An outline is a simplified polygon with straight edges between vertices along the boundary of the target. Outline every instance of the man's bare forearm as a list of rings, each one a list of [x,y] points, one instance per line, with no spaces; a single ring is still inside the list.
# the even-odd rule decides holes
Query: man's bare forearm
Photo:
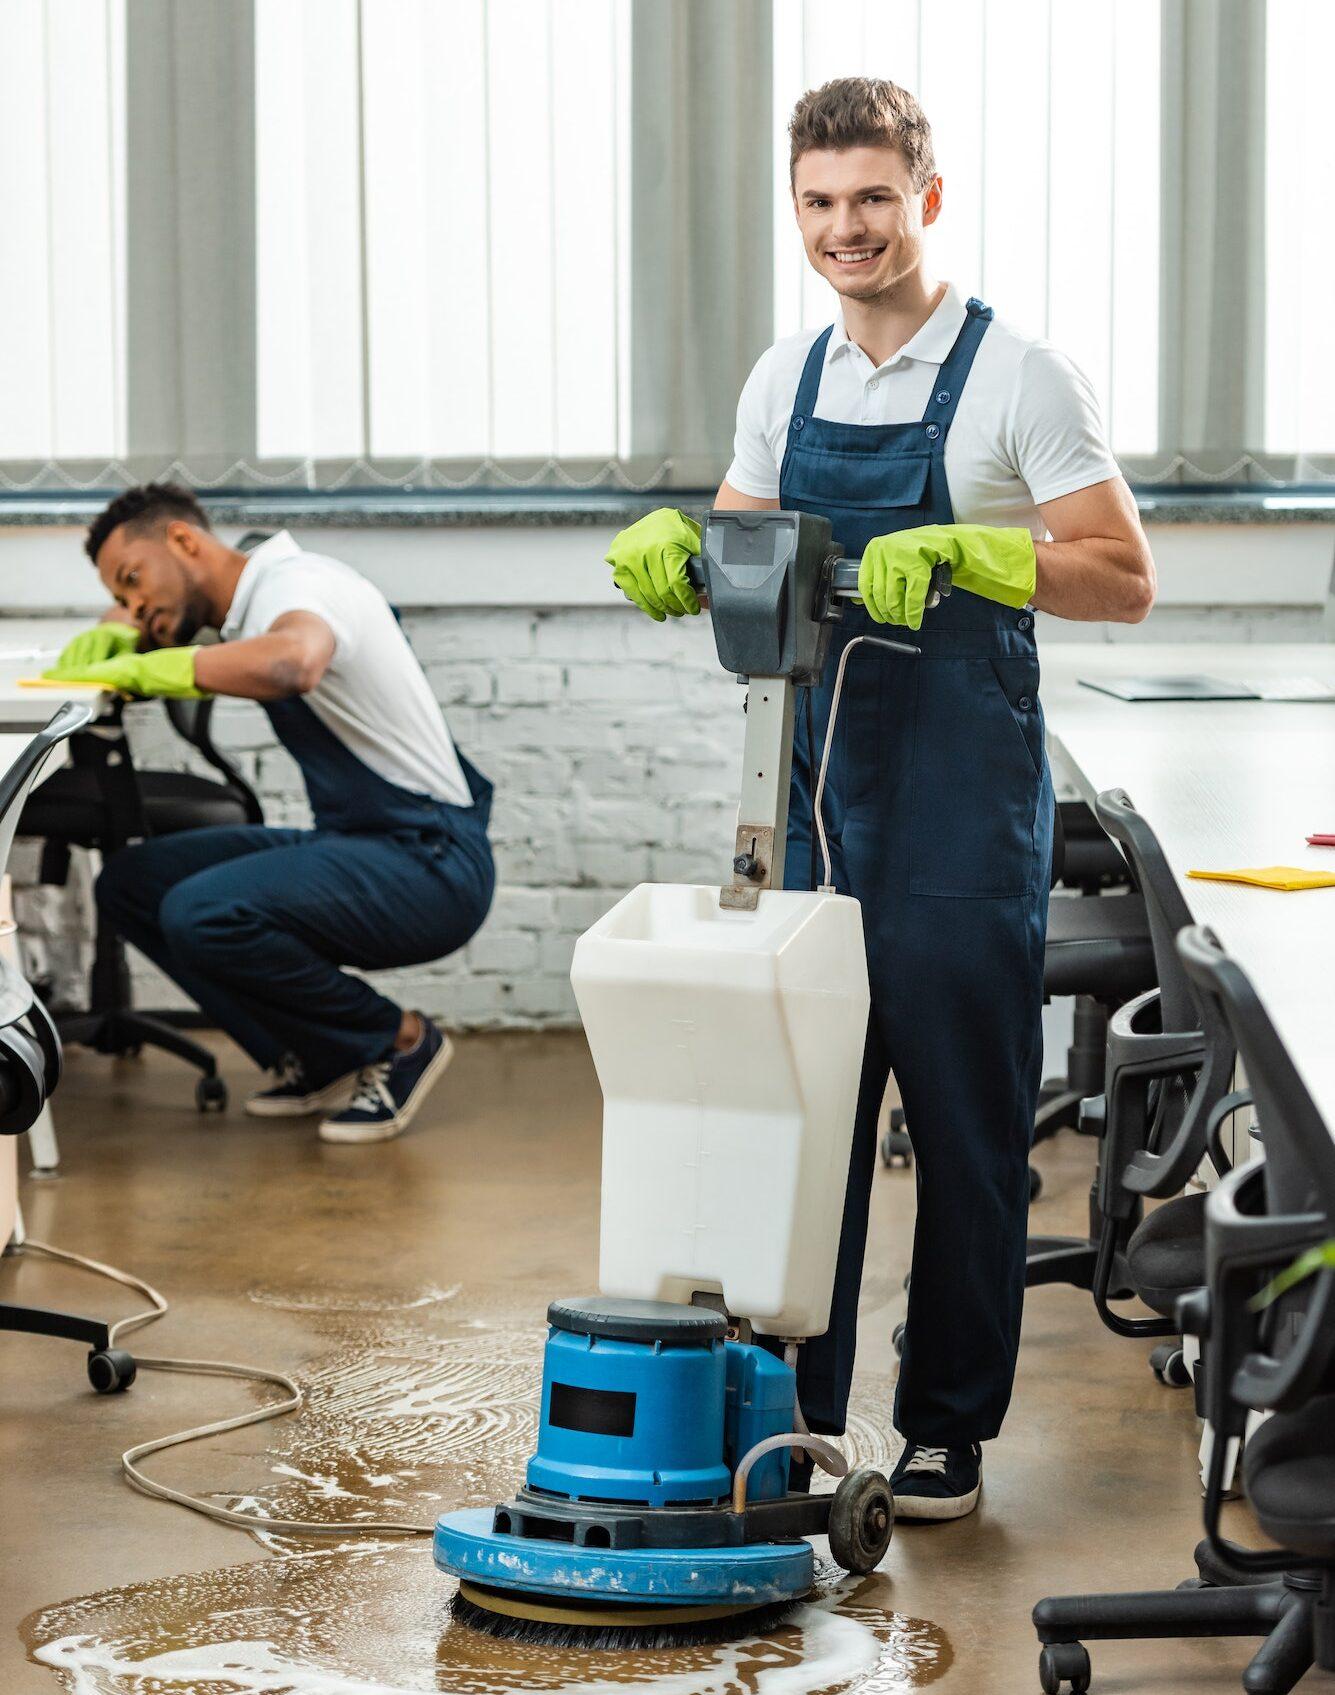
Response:
[[[1085,537],[1078,540],[1036,542],[1036,585],[1033,602],[1041,610],[1069,620],[1138,623],[1148,615],[1155,598],[1156,574],[1149,548],[1123,539]]]
[[[326,666],[302,638],[282,633],[271,632],[245,640],[200,647],[196,657],[195,674],[197,687],[208,692],[261,701],[279,700],[304,694],[316,685]]]

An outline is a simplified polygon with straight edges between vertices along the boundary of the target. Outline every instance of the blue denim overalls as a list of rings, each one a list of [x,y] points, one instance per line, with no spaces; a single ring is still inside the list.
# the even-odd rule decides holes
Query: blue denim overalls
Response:
[[[879,634],[918,642],[917,660],[860,646],[849,659],[824,800],[836,885],[862,903],[872,998],[830,1329],[803,1349],[801,1403],[814,1430],[842,1432],[852,1373],[878,1115],[890,1069],[894,1069],[915,1151],[918,1200],[907,1327],[895,1408],[895,1426],[914,1441],[961,1446],[997,1434],[1010,1396],[1021,1321],[1028,1194],[1027,1161],[1041,1068],[1041,1003],[1053,803],[1045,750],[1033,616],[957,590],[927,615],[918,635],[874,624],[862,607],[846,607],[814,705],[816,748],[808,749],[800,710],[794,758],[786,885],[810,886],[810,774],[824,740],[838,655],[855,634]],[[796,392],[781,475],[780,506],[827,516],[847,556],[859,556],[873,536],[955,519],[943,461],[946,440],[978,346],[992,318],[991,309],[970,299],[965,321],[919,422],[868,426],[833,422],[814,415],[830,330],[813,343]]]
[[[97,900],[123,934],[174,979],[261,1067],[293,1052],[313,1087],[384,1057],[398,1032],[402,1009],[363,978],[340,967],[370,970],[436,961],[461,948],[483,923],[496,880],[487,832],[493,786],[460,756],[474,805],[460,807],[403,789],[372,770],[300,698],[263,703],[275,732],[300,767],[314,816],[314,830],[247,825],[204,828],[148,840],[110,859],[97,884]]]

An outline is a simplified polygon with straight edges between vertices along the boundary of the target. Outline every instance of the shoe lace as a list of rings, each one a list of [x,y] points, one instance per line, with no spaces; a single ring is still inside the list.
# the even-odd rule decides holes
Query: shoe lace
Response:
[[[304,1070],[298,1057],[291,1053],[285,1053],[273,1068],[279,1087],[300,1085],[305,1081]]]
[[[358,1075],[347,1110],[356,1111],[378,1112],[383,1108],[393,1113],[395,1104],[388,1087],[388,1081],[392,1061],[385,1060],[362,1068]]]
[[[916,1472],[930,1473],[939,1475],[944,1474],[948,1461],[949,1449],[942,1447],[917,1446],[910,1463],[909,1469]]]

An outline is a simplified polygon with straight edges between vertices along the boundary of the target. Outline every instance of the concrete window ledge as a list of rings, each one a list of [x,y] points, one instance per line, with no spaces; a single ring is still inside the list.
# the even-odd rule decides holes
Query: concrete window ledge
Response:
[[[402,609],[513,607],[541,609],[615,605],[603,556],[616,530],[668,499],[698,514],[710,503],[704,491],[662,491],[653,493],[527,494],[237,495],[205,499],[221,535],[233,541],[248,530],[291,527],[311,549],[340,557],[364,572]],[[1335,547],[1335,495],[1288,491],[1200,495],[1192,491],[1144,491],[1140,503],[1160,574],[1160,606],[1314,608],[1326,598]],[[91,613],[104,605],[94,574],[82,552],[82,531],[105,500],[100,495],[0,497],[0,614]]]

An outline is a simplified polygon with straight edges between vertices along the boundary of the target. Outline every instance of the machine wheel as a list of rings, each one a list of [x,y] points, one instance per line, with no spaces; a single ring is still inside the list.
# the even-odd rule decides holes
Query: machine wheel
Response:
[[[136,1362],[131,1354],[121,1349],[112,1348],[93,1352],[88,1356],[87,1370],[90,1383],[96,1392],[103,1395],[109,1395],[127,1390],[135,1380],[137,1373]]]
[[[1166,1343],[1154,1348],[1149,1357],[1149,1363],[1157,1379],[1165,1385],[1178,1388],[1191,1386],[1192,1378],[1181,1347],[1174,1343]]]
[[[226,1085],[222,1078],[215,1075],[202,1077],[196,1082],[195,1095],[197,1109],[202,1112],[225,1112],[228,1102],[228,1093]]]
[[[892,1345],[897,1356],[902,1356],[904,1338],[906,1327],[905,1321],[900,1321],[894,1328],[892,1332]]]
[[[1039,1664],[1039,1678],[1043,1695],[1059,1695],[1064,1685],[1068,1684],[1072,1695],[1084,1695],[1090,1686],[1091,1666],[1087,1650],[1078,1642],[1049,1644],[1041,1649]]]
[[[886,1478],[877,1471],[866,1469],[849,1473],[840,1481],[832,1500],[827,1530],[832,1556],[841,1567],[853,1574],[864,1575],[874,1571],[886,1554],[893,1533],[894,1515],[893,1496]]]
[[[905,1127],[906,1122],[904,1109],[900,1107],[891,1108],[889,1125],[882,1136],[880,1144],[881,1160],[886,1167],[907,1169],[911,1166],[913,1158],[912,1142]]]

